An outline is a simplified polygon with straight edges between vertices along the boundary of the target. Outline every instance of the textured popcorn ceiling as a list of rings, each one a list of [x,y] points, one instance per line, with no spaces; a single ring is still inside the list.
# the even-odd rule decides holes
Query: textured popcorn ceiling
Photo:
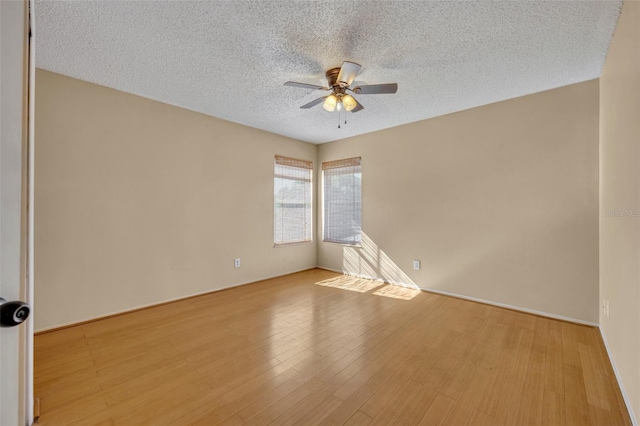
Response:
[[[316,144],[331,141],[599,77],[605,56],[621,7],[621,1],[403,1],[85,1],[38,1],[36,5],[36,47],[37,67]],[[398,82],[399,89],[396,95],[356,95],[366,110],[347,116],[348,124],[339,130],[337,113],[327,113],[320,105],[308,111],[298,108],[324,93],[283,86],[286,80],[325,84],[324,70],[340,65],[346,59],[364,66],[356,81],[370,83]]]

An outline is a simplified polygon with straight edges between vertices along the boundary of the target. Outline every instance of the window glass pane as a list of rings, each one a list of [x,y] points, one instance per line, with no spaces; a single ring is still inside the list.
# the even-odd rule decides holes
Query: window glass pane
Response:
[[[357,161],[341,160],[337,162],[323,163],[323,188],[324,192],[323,227],[323,241],[347,244],[360,244],[361,238],[361,167],[358,157]],[[350,165],[341,165],[346,163]]]
[[[274,184],[274,245],[312,241],[312,207],[311,203],[312,167],[311,163],[282,157],[276,157]],[[302,163],[303,167],[293,166],[296,162]]]

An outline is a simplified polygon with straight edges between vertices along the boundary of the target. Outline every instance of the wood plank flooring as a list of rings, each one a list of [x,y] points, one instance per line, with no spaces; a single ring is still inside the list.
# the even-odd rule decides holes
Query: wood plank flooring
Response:
[[[35,395],[41,399],[41,425],[216,425],[322,425],[630,425],[630,421],[597,329],[448,297],[358,280],[317,269],[185,300],[35,336]]]

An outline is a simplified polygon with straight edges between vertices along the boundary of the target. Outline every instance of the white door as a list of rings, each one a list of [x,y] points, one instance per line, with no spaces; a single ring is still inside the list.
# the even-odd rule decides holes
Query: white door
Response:
[[[28,21],[27,0],[0,0],[0,297],[9,302],[29,299],[28,277],[29,223],[27,211],[28,185],[28,163],[29,129],[28,122],[29,100]],[[31,409],[32,400],[30,384],[32,333],[28,320],[18,325],[10,327],[0,327],[0,425],[6,426],[31,424],[32,413],[27,414]],[[0,325],[6,325],[13,320],[19,323],[26,308],[0,300]]]

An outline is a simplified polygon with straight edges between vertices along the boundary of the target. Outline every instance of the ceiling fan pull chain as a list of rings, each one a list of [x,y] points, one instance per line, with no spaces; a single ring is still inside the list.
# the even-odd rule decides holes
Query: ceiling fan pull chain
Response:
[[[338,129],[342,128],[341,127],[340,122],[340,111],[338,111]]]

